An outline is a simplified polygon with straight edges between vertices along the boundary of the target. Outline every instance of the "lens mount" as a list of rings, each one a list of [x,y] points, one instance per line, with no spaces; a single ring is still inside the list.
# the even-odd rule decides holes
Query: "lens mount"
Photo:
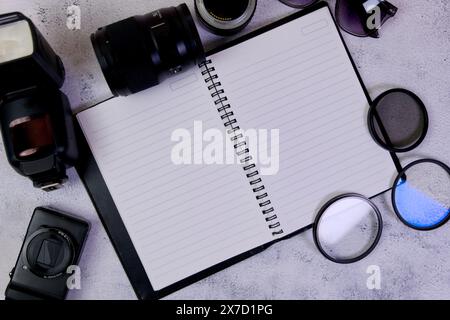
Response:
[[[224,36],[235,34],[245,28],[251,20],[256,10],[257,4],[257,0],[251,0],[229,1],[222,0],[220,1],[196,0],[195,3],[196,12],[200,20],[206,28],[216,34]]]

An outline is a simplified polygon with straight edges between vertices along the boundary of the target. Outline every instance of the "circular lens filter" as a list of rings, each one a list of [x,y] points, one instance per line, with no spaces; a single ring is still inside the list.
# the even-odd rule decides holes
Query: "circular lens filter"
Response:
[[[257,7],[257,0],[236,0],[232,1],[220,0],[196,0],[195,3],[196,11],[201,21],[208,29],[217,34],[222,35],[230,35],[238,32],[244,28],[251,20]]]
[[[409,165],[400,173],[395,182],[393,189],[392,198],[394,209],[397,215],[403,223],[412,228],[419,230],[431,230],[439,227],[449,220],[450,214],[450,167],[439,161],[426,159],[414,162]]]
[[[280,0],[280,2],[284,3],[284,4],[294,8],[304,8],[309,6],[319,1],[320,0]]]
[[[376,206],[368,199],[363,196],[356,194],[347,194],[335,198],[329,201],[320,211],[316,218],[313,230],[314,240],[319,250],[325,257],[334,262],[343,264],[352,263],[360,260],[367,256],[376,246],[380,238],[382,231],[382,218],[380,213]]]
[[[389,151],[398,153],[410,151],[422,143],[427,133],[429,121],[428,114],[425,106],[418,96],[408,90],[402,89],[392,89],[379,96],[373,103],[370,109],[368,121],[370,133],[376,142],[382,147]]]

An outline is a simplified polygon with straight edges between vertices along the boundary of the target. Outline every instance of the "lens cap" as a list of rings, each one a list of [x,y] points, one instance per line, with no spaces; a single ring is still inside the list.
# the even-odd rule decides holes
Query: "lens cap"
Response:
[[[69,235],[60,230],[54,229],[49,229],[45,228],[39,230],[31,236],[25,245],[25,260],[30,271],[42,278],[52,278],[57,277],[65,273],[68,267],[73,263],[73,259],[75,255],[73,243]]]
[[[389,151],[400,153],[410,151],[420,145],[427,134],[429,122],[428,114],[425,106],[418,96],[408,90],[402,89],[393,89],[384,93],[375,99],[370,109],[368,121],[370,133],[374,139],[380,146]]]
[[[233,1],[219,0],[196,0],[195,3],[196,11],[202,23],[210,30],[214,33],[225,36],[234,34],[240,31],[248,25],[252,18],[256,9],[257,4],[257,0],[237,0]]]

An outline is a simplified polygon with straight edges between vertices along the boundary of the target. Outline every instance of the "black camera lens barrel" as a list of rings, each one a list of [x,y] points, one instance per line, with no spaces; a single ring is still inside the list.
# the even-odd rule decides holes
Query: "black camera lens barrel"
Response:
[[[186,65],[202,63],[205,59],[205,55],[201,40],[190,12],[186,4],[182,4],[176,7],[165,8],[140,16],[135,16],[98,29],[91,37],[91,41],[98,60],[107,82],[114,96],[126,96],[146,89],[159,84],[165,74],[169,75],[181,71]]]

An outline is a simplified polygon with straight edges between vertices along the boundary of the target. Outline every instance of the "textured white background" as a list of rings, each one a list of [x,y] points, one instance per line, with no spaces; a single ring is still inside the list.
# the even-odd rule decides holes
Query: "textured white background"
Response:
[[[450,298],[450,233],[448,225],[435,232],[423,233],[411,230],[404,226],[394,217],[387,194],[376,199],[385,220],[385,228],[381,242],[373,254],[362,262],[348,266],[336,265],[325,260],[315,249],[310,231],[276,245],[256,256],[180,291],[170,297],[191,299],[212,298],[235,299],[241,298],[326,299],[381,299]],[[416,158],[427,156],[450,162],[450,3],[446,0],[390,0],[400,8],[397,16],[384,27],[381,39],[362,39],[345,35],[346,41],[372,97],[391,87],[403,87],[417,92],[429,109],[431,124],[429,135],[421,147],[401,159],[406,163]],[[92,228],[81,262],[83,274],[82,290],[70,292],[69,299],[134,299],[135,295],[89,199],[75,171],[69,170],[70,181],[64,189],[47,194],[33,188],[31,182],[16,174],[8,164],[1,144],[0,149],[0,296],[9,282],[8,273],[14,265],[33,209],[37,206],[49,206],[79,215],[91,221]],[[99,27],[129,16],[149,12],[160,7],[177,4],[182,1],[153,0],[65,0],[0,0],[0,12],[21,11],[33,20],[63,60],[67,71],[67,79],[63,90],[69,97],[75,110],[103,100],[110,95],[91,48],[89,35]],[[260,0],[254,19],[245,33],[276,20],[294,11],[275,0]],[[80,5],[82,13],[82,28],[78,32],[66,29],[66,7],[73,4]],[[369,291],[366,286],[366,270],[369,265],[381,266],[382,290]],[[212,36],[201,28],[201,33],[205,46],[209,48],[225,40]],[[193,10],[193,0],[188,0],[188,4]]]

